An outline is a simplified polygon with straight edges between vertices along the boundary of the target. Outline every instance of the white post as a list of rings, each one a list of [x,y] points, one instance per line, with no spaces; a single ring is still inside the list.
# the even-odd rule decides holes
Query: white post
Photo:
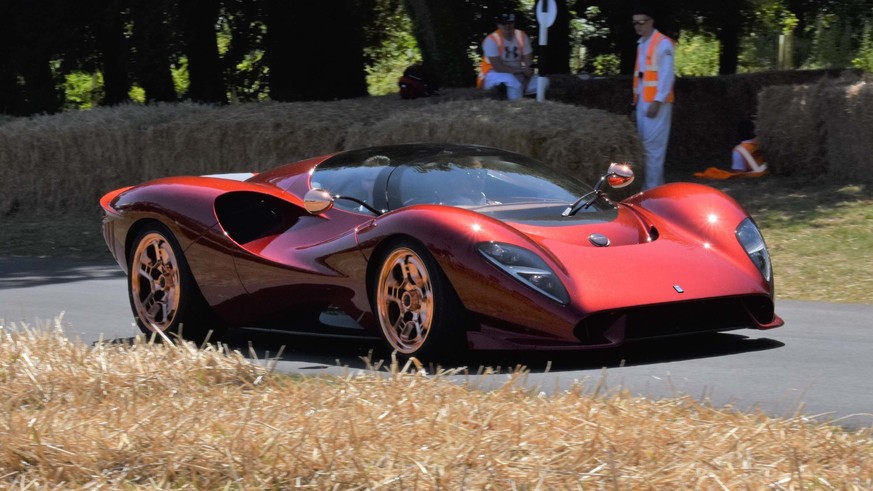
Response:
[[[547,39],[548,29],[554,22],[557,16],[557,6],[555,0],[538,0],[536,7],[536,15],[539,25],[539,46],[543,47],[547,45]],[[537,93],[537,101],[541,101],[545,100],[545,80],[542,76],[538,76]]]

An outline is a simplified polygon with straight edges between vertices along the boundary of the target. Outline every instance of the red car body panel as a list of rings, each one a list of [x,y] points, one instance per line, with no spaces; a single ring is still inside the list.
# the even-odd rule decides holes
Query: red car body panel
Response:
[[[294,321],[297,308],[330,304],[341,309],[374,335],[380,331],[371,307],[370,288],[375,266],[370,260],[392,238],[409,237],[423,244],[436,260],[465,307],[479,322],[467,335],[469,347],[477,349],[577,349],[618,345],[627,339],[648,337],[646,323],[661,324],[650,335],[673,335],[671,323],[702,324],[688,332],[708,329],[705,324],[729,313],[713,331],[747,327],[765,329],[783,325],[773,310],[772,282],[763,277],[738,240],[735,231],[748,214],[733,199],[715,189],[693,184],[670,184],[633,196],[617,205],[613,219],[583,219],[557,225],[547,221],[501,219],[469,209],[436,204],[421,204],[396,208],[380,216],[335,207],[317,216],[306,212],[303,202],[313,170],[332,156],[324,156],[270,170],[243,181],[211,177],[166,178],[108,193],[100,202],[106,212],[104,236],[115,259],[127,272],[131,239],[143,224],[155,220],[167,226],[179,241],[196,281],[209,305],[229,325],[275,325]],[[571,298],[566,305],[537,293],[485,259],[476,247],[485,241],[511,244],[537,253],[556,274]],[[281,224],[253,237],[246,236],[246,205],[266,201],[281,213]],[[597,247],[589,238],[593,233],[609,237],[610,247]]]

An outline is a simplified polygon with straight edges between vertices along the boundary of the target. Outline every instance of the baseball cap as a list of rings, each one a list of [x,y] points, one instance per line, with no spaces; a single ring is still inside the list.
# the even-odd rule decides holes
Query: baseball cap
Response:
[[[506,24],[515,22],[515,15],[512,13],[502,13],[497,16],[496,21],[497,24]]]

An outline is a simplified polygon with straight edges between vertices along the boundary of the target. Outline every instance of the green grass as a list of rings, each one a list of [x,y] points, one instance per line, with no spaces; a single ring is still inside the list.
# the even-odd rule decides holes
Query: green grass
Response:
[[[18,213],[0,218],[0,256],[23,256],[112,260],[101,233],[101,217],[96,214],[75,214],[56,216],[27,215]]]
[[[868,186],[813,182],[767,176],[760,179],[705,183],[723,190],[742,203],[762,228],[773,258],[778,299],[790,299],[873,304],[873,189]],[[30,216],[17,214],[1,218],[2,230],[0,256],[39,256],[111,260],[100,231],[100,217],[95,215],[68,215],[57,217]]]
[[[768,176],[761,179],[724,182],[714,184],[742,203],[762,229],[773,259],[778,298],[853,303],[873,303],[873,192],[870,186],[853,185],[780,178]]]

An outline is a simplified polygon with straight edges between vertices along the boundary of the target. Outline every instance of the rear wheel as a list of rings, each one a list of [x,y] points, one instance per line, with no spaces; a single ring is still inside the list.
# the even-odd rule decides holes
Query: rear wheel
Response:
[[[430,253],[422,246],[409,239],[397,242],[385,250],[379,261],[380,266],[375,280],[374,305],[384,339],[391,349],[404,357],[430,358],[463,349],[465,312],[454,291]]]
[[[202,296],[178,244],[170,231],[164,225],[152,224],[140,232],[134,240],[129,258],[128,291],[132,310],[140,330],[147,334],[158,331],[179,335],[194,341],[203,341],[210,329],[217,328],[212,313]]]

